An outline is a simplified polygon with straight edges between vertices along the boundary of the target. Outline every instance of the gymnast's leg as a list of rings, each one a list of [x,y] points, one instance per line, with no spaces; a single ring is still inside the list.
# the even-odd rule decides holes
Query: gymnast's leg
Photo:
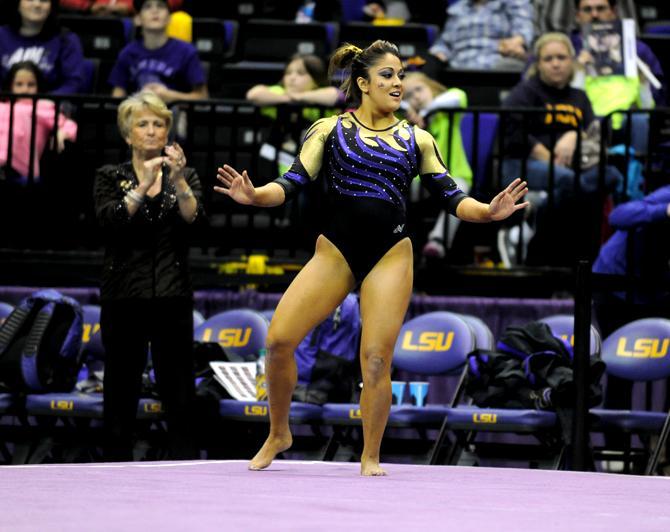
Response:
[[[394,346],[405,316],[412,290],[413,276],[413,258],[411,241],[407,238],[394,245],[373,268],[362,283],[360,297],[362,325],[361,354],[361,364],[363,379],[363,387],[361,397],[361,409],[364,439],[364,447],[361,459],[361,474],[365,476],[377,476],[387,474],[380,466],[380,447],[391,404],[391,387],[390,370]]]
[[[266,374],[268,393],[270,424],[270,433],[264,444],[249,464],[249,469],[256,470],[268,467],[277,454],[289,448],[293,442],[289,427],[289,412],[291,399],[297,379],[297,369],[294,357],[294,350],[310,330],[327,318],[328,316],[355,286],[355,281],[348,264],[340,252],[327,238],[320,236],[317,241],[315,254],[295,278],[282,297],[273,316],[267,339]]]

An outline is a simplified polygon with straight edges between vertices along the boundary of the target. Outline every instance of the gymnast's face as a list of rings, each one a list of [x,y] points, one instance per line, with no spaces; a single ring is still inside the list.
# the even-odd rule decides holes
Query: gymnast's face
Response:
[[[387,53],[378,61],[371,66],[368,71],[369,77],[369,81],[359,77],[359,86],[364,94],[367,94],[372,104],[376,107],[378,111],[383,113],[394,112],[399,108],[403,97],[403,80],[405,76],[404,70],[400,59],[393,54]]]

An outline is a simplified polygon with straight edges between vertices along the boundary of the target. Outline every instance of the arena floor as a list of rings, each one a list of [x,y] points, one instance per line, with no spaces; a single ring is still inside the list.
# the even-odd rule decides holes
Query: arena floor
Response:
[[[270,530],[322,530],[409,531],[432,530],[483,531],[512,530],[573,531],[670,531],[670,478],[498,468],[399,465],[387,464],[388,477],[360,478],[357,463],[277,461],[267,471],[249,472],[244,461],[152,462],[116,464],[0,466],[0,531],[141,531]]]

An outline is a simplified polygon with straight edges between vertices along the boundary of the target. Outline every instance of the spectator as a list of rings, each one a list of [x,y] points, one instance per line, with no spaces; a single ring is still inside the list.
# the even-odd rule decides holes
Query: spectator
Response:
[[[312,104],[333,106],[339,103],[343,103],[344,97],[340,90],[328,84],[326,68],[322,60],[317,56],[306,54],[296,54],[287,62],[282,80],[279,84],[269,86],[260,84],[253,87],[246,93],[246,99],[260,106],[277,105],[289,103]]]
[[[4,79],[14,63],[28,60],[36,63],[45,78],[43,90],[55,94],[74,94],[84,92],[86,87],[86,78],[82,48],[78,37],[72,32],[61,30],[57,20],[58,0],[10,0],[8,6],[9,20],[7,25],[0,27],[0,78]]]
[[[617,275],[633,274],[647,283],[645,287],[633,289],[629,297],[625,292],[599,292],[594,295],[594,313],[602,335],[606,337],[618,328],[634,320],[650,317],[664,317],[670,320],[670,247],[658,244],[670,240],[670,184],[659,188],[642,199],[627,202],[618,206],[610,213],[609,222],[616,231],[603,245],[593,266],[594,273]],[[608,375],[605,397],[605,407],[615,409],[631,409],[631,382]],[[622,441],[620,436],[606,435],[612,443]]]
[[[549,167],[553,164],[555,191],[559,200],[572,194],[574,189],[575,169],[578,164],[582,166],[581,185],[583,190],[594,192],[598,184],[598,165],[591,160],[586,164],[582,161],[575,161],[575,151],[577,144],[577,131],[585,138],[589,131],[592,136],[596,136],[595,127],[591,125],[596,121],[590,102],[585,92],[570,86],[575,69],[574,49],[568,37],[560,33],[548,33],[539,38],[534,47],[536,60],[528,73],[528,78],[516,85],[502,105],[508,108],[534,108],[547,110],[547,114],[530,116],[527,121],[526,137],[522,135],[521,124],[512,116],[505,141],[507,158],[503,161],[503,176],[521,175],[523,158],[527,157],[527,179],[530,190],[546,191],[549,184]],[[614,167],[606,167],[605,184],[610,190],[622,177]],[[551,150],[552,138],[556,139],[555,146]]]
[[[535,15],[535,35],[540,35],[550,32],[557,32],[570,33],[575,29],[577,10],[575,4],[565,0],[533,0],[534,11]],[[618,0],[617,10],[622,18],[636,18],[637,15],[634,0]]]
[[[68,174],[62,175],[52,164],[50,174],[58,178],[51,181],[41,174],[40,161],[49,142],[55,142],[54,151],[63,152],[66,140],[75,140],[78,125],[60,113],[55,117],[56,108],[54,102],[42,99],[19,98],[13,101],[0,101],[0,226],[13,229],[0,232],[0,247],[15,247],[23,249],[46,244],[53,245],[55,235],[63,235],[58,231],[71,220],[73,200],[73,181]],[[12,64],[1,90],[19,95],[34,95],[42,90],[42,73],[34,63],[25,61]],[[56,161],[69,170],[67,159]],[[31,146],[34,146],[31,181]],[[57,128],[55,137],[52,132],[57,119]],[[31,126],[35,110],[35,128]],[[12,144],[9,152],[10,130]]]
[[[644,91],[650,91],[654,102],[658,105],[663,104],[665,97],[663,88],[653,88],[642,74],[639,83],[634,82],[623,76],[606,76],[594,77],[589,75],[588,65],[594,60],[589,53],[583,50],[583,40],[581,32],[585,25],[595,22],[611,22],[619,19],[616,0],[575,0],[576,11],[576,20],[579,27],[577,31],[572,33],[571,38],[577,54],[577,61],[587,69],[585,89],[598,116],[605,116],[613,111],[627,109],[634,105],[640,107],[648,107],[654,104],[650,101],[644,102]],[[636,42],[638,59],[645,63],[653,75],[663,84],[664,80],[664,73],[658,59],[647,45],[638,39]]]
[[[449,89],[422,73],[410,72],[405,76],[404,84],[406,111],[407,117],[410,122],[428,130],[434,137],[442,158],[459,189],[468,194],[472,186],[472,174],[463,145],[460,129],[461,113],[449,114],[440,110],[452,108],[467,108],[467,97],[464,91],[456,88]],[[428,241],[423,249],[423,255],[444,257],[446,248],[450,248],[460,221],[457,217],[451,216],[448,221],[446,240],[445,235],[446,211],[441,210],[434,227],[428,235]]]
[[[542,214],[547,192],[553,192],[556,206],[567,208],[567,202],[574,199],[576,172],[578,168],[580,177],[579,185],[582,192],[593,193],[599,189],[599,173],[600,133],[599,126],[586,93],[569,85],[575,70],[575,54],[569,37],[561,33],[550,33],[542,36],[536,41],[534,48],[535,61],[528,73],[528,78],[516,85],[503,103],[506,108],[533,108],[546,110],[546,112],[528,115],[523,119],[513,114],[505,125],[505,155],[502,170],[503,176],[525,176],[530,192],[529,199],[537,214]],[[507,240],[511,235],[506,228],[498,234],[498,247],[504,264],[518,262],[515,245]],[[606,190],[612,191],[623,178],[614,166],[605,166],[604,183]],[[538,237],[542,229],[547,229],[538,241],[547,246],[561,247],[559,242],[546,237],[553,229],[551,221],[541,224],[538,219]],[[575,157],[578,133],[581,137],[581,157]],[[554,181],[553,191],[548,190],[552,168]],[[541,261],[546,259],[550,249],[541,252]],[[532,227],[522,231],[526,237],[533,231]]]
[[[134,0],[135,8],[138,12],[139,24],[142,30],[142,38],[131,42],[120,52],[119,57],[110,74],[109,81],[113,88],[111,96],[122,97],[137,90],[150,91],[156,94],[167,104],[176,100],[203,99],[208,97],[205,75],[195,47],[182,41],[168,37],[166,33],[170,18],[167,0]]]
[[[188,266],[188,226],[202,218],[201,186],[196,171],[187,167],[184,153],[177,144],[167,145],[173,114],[154,93],[144,92],[129,97],[120,104],[118,111],[118,130],[131,149],[131,160],[122,164],[104,166],[96,172],[94,200],[96,215],[104,234],[105,253],[101,287],[101,334],[105,351],[104,392],[104,426],[107,433],[106,454],[108,460],[132,460],[132,438],[149,344],[159,393],[167,415],[170,457],[177,459],[197,457],[193,438],[194,386],[192,286]]]
[[[17,99],[13,104],[9,102],[0,102],[0,165],[4,166],[8,159],[9,134],[10,128],[9,119],[13,112],[11,168],[6,170],[7,176],[13,176],[22,186],[27,183],[30,170],[30,149],[33,135],[32,124],[33,109],[35,100],[31,98]],[[39,99],[37,105],[34,136],[33,173],[35,182],[39,180],[40,172],[40,160],[52,133],[55,121],[55,103],[49,100]],[[27,61],[12,64],[2,90],[16,94],[36,94],[41,91],[41,72],[35,63]],[[56,151],[63,152],[66,140],[72,141],[76,140],[77,124],[60,113],[57,120],[56,143]]]
[[[60,0],[60,7],[67,11],[75,13],[89,13],[94,15],[107,16],[130,16],[134,14],[133,0]],[[172,11],[179,9],[184,1],[180,0],[168,0],[168,5]]]
[[[459,0],[448,8],[448,17],[442,34],[431,48],[426,72],[432,77],[436,77],[436,69],[446,65],[459,69],[502,69],[523,70],[528,48],[532,43],[533,37],[532,7],[529,0]]]

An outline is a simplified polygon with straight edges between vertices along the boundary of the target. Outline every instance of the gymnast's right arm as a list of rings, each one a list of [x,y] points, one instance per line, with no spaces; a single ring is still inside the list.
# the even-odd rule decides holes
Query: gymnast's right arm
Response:
[[[271,207],[280,205],[293,196],[303,187],[316,178],[321,166],[325,141],[335,122],[332,117],[319,120],[314,123],[306,133],[299,151],[291,167],[284,175],[265,185],[258,188],[254,187],[246,171],[239,173],[229,165],[224,165],[218,169],[217,178],[223,186],[214,186],[214,191],[227,195],[240,204],[264,207]]]

